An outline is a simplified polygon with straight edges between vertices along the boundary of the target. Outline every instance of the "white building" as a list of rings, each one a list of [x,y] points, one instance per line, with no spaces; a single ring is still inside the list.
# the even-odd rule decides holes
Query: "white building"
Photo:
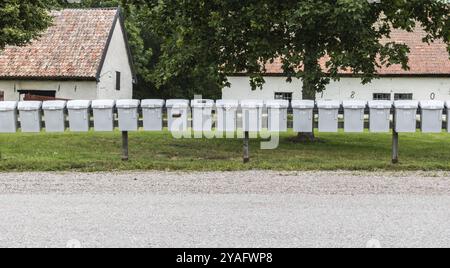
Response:
[[[0,100],[41,99],[117,99],[132,98],[133,92],[133,84],[136,80],[130,51],[120,9],[68,9],[51,12],[54,17],[53,25],[38,39],[23,47],[17,47],[9,46],[0,52]]]
[[[393,66],[378,70],[380,78],[373,80],[371,84],[361,85],[361,79],[346,73],[342,73],[342,79],[338,82],[332,82],[323,93],[317,94],[317,99],[325,99],[346,100],[350,99],[371,100],[391,100],[404,99],[427,100],[431,99],[440,100],[450,100],[450,61],[446,45],[442,42],[437,42],[430,45],[422,42],[423,30],[418,29],[413,33],[394,31],[390,37],[398,43],[406,43],[410,48],[409,62],[410,70],[406,71],[402,70],[401,66]],[[287,83],[282,70],[280,61],[267,66],[266,83],[263,88],[252,91],[249,82],[249,77],[245,75],[235,75],[228,77],[231,84],[230,88],[223,88],[223,99],[302,99],[302,81],[294,79],[292,83]]]

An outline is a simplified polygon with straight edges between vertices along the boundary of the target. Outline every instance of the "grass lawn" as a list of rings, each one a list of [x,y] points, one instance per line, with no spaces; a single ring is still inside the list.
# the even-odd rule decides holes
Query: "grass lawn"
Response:
[[[293,133],[282,134],[280,147],[275,150],[260,150],[260,140],[252,140],[250,146],[251,163],[244,165],[242,161],[242,140],[234,139],[185,139],[181,140],[175,139],[167,132],[150,133],[146,132],[130,133],[130,162],[121,162],[121,132],[76,134],[67,132],[63,134],[49,134],[45,133],[35,134],[0,134],[0,148],[1,152],[0,171],[70,171],[157,170],[170,170],[201,171],[223,170],[223,171],[256,169],[269,170],[426,170],[450,170],[450,134],[400,134],[400,162],[397,166],[390,163],[391,147],[391,134],[347,134],[343,133],[333,134],[317,134],[322,142],[313,144],[301,144],[290,142]]]

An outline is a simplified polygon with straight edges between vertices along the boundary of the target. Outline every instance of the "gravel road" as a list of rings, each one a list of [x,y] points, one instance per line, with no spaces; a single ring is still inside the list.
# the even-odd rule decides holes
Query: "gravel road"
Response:
[[[388,247],[450,247],[450,172],[432,172],[371,173],[363,172],[286,172],[250,171],[249,172],[197,173],[143,172],[113,173],[0,173],[0,247],[60,247],[71,246],[94,247],[366,247],[366,245]]]

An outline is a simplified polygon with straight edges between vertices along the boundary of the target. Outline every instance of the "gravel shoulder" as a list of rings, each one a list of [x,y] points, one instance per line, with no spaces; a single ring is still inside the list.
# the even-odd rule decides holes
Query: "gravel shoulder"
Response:
[[[84,247],[270,247],[364,247],[374,241],[382,247],[450,247],[450,174],[445,172],[404,172],[400,173],[378,172],[278,172],[253,171],[245,172],[178,173],[174,172],[64,173],[0,173],[0,247],[62,247],[77,245]]]
[[[450,195],[450,172],[324,172],[275,172],[265,171],[184,173],[180,172],[155,172],[82,173],[0,173],[0,194],[73,194],[124,193],[141,194],[145,193],[166,194],[182,193],[203,194],[301,194],[334,195],[380,194],[435,195]]]

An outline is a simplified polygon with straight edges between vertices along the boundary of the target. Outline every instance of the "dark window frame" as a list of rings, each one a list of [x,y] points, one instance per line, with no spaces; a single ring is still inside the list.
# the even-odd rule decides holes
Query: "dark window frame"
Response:
[[[285,100],[292,101],[293,97],[293,93],[291,92],[275,92],[274,95],[274,99],[277,100]]]
[[[395,93],[394,96],[394,100],[413,100],[414,95],[412,94],[414,93]]]
[[[391,93],[373,93],[373,100],[386,100],[390,101],[392,97]]]
[[[116,71],[116,83],[115,87],[116,91],[120,91],[121,89],[121,72]]]

